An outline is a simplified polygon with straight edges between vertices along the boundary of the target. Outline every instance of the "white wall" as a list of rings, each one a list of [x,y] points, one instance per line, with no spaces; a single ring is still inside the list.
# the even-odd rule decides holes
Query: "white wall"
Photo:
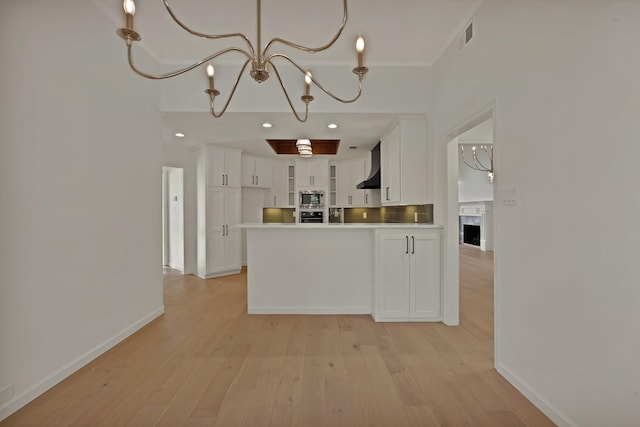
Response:
[[[195,155],[193,149],[176,145],[167,144],[163,144],[163,166],[181,168],[183,171],[183,178],[184,192],[183,196],[184,216],[184,274],[196,274],[196,232],[196,170]]]
[[[483,172],[473,169],[465,164],[462,159],[462,153],[458,149],[459,165],[459,175],[458,179],[459,193],[459,202],[463,203],[483,201],[493,201],[493,185],[489,180],[487,172]],[[472,147],[476,144],[460,144],[465,149],[465,160],[474,166],[472,154]],[[477,149],[478,153],[478,160],[487,167],[490,163],[487,155],[484,151]]]
[[[13,385],[13,397],[0,405],[0,420],[163,312],[161,265],[161,128],[158,85],[133,75],[127,68],[124,43],[114,35],[114,27],[92,3],[67,0],[1,2],[0,13],[0,191],[0,389]]]
[[[496,261],[496,367],[561,425],[600,426],[637,426],[640,419],[640,333],[640,291],[637,268],[640,227],[636,217],[640,207],[637,187],[638,163],[640,156],[640,54],[636,36],[640,23],[640,1],[526,1],[486,0],[473,19],[477,37],[460,53],[453,45],[436,64],[434,71],[434,131],[438,180],[435,223],[446,217],[446,145],[450,131],[493,104],[495,108],[495,143],[496,175],[495,187]],[[508,206],[501,203],[501,190],[517,188],[518,205]]]

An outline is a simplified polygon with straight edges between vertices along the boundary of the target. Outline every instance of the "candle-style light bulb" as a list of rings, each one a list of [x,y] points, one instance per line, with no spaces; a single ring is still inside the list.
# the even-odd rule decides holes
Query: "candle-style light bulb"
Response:
[[[310,87],[312,80],[312,75],[310,70],[307,70],[305,74],[304,81],[305,79],[305,91],[304,93],[307,97],[310,93]]]
[[[128,15],[135,15],[135,5],[134,0],[124,0],[123,3],[124,12]]]
[[[209,83],[209,87],[210,89],[214,89],[214,76],[215,72],[214,68],[212,64],[208,64],[206,68],[206,72],[208,77]]]
[[[135,14],[135,4],[133,0],[124,0],[123,3],[123,8],[125,13],[126,25],[126,29],[132,31],[133,31],[133,17]]]
[[[364,38],[360,34],[357,38],[356,43],[356,49],[357,55],[358,67],[363,67],[364,65],[364,53],[365,45]]]

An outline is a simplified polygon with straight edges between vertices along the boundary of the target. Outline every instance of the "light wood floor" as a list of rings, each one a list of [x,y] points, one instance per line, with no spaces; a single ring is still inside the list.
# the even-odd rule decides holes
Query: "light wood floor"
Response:
[[[246,274],[206,280],[171,273],[165,274],[165,314],[4,421],[0,426],[191,426],[475,426],[544,426],[553,424],[493,369],[493,321],[492,254],[461,245],[461,325],[455,328],[436,323],[374,323],[370,316],[322,316],[246,315]]]

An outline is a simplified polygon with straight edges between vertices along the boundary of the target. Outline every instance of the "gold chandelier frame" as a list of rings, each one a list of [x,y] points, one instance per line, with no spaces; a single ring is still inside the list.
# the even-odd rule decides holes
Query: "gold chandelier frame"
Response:
[[[268,79],[270,75],[269,68],[273,70],[281,87],[292,112],[298,121],[303,122],[307,121],[309,110],[309,103],[315,99],[310,93],[311,82],[330,97],[342,103],[352,103],[359,99],[362,93],[362,80],[369,70],[364,65],[364,40],[360,34],[356,42],[357,65],[352,71],[358,77],[358,92],[353,98],[341,98],[325,88],[314,78],[309,70],[305,70],[287,55],[280,53],[270,53],[271,48],[278,43],[312,54],[329,49],[336,42],[343,32],[348,17],[347,0],[343,0],[343,18],[339,29],[329,42],[319,47],[306,47],[278,37],[269,40],[261,51],[261,0],[257,0],[257,42],[256,49],[247,36],[241,33],[220,34],[216,35],[203,33],[193,30],[178,18],[171,8],[168,0],[162,0],[167,11],[175,23],[192,35],[207,39],[240,38],[246,46],[246,50],[236,47],[226,48],[214,53],[183,68],[163,74],[150,74],[142,71],[134,65],[132,49],[134,42],[141,41],[141,35],[134,30],[133,20],[135,13],[135,5],[134,0],[123,0],[123,6],[126,23],[125,28],[120,28],[115,32],[126,42],[128,63],[131,69],[140,76],[155,80],[171,78],[190,71],[223,55],[234,52],[243,55],[246,59],[238,74],[222,110],[216,112],[214,108],[215,98],[221,94],[215,87],[213,66],[210,62],[206,68],[209,85],[205,92],[210,98],[210,112],[216,118],[221,117],[226,111],[247,66],[251,65],[250,75],[256,82],[261,83]],[[276,65],[274,59],[282,59],[301,72],[304,78],[305,92],[300,98],[304,104],[305,111],[304,115],[300,115],[295,108]]]

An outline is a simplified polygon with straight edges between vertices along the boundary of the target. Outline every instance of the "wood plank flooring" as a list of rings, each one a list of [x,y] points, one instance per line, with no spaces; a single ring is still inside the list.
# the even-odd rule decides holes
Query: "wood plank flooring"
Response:
[[[205,280],[169,272],[164,274],[165,314],[2,422],[0,427],[82,426],[169,426],[173,427],[236,426],[543,426],[554,425],[493,369],[493,254],[463,245],[461,249],[460,327],[450,327],[437,323],[374,323],[370,316],[320,316],[246,315],[246,273],[222,278]]]

